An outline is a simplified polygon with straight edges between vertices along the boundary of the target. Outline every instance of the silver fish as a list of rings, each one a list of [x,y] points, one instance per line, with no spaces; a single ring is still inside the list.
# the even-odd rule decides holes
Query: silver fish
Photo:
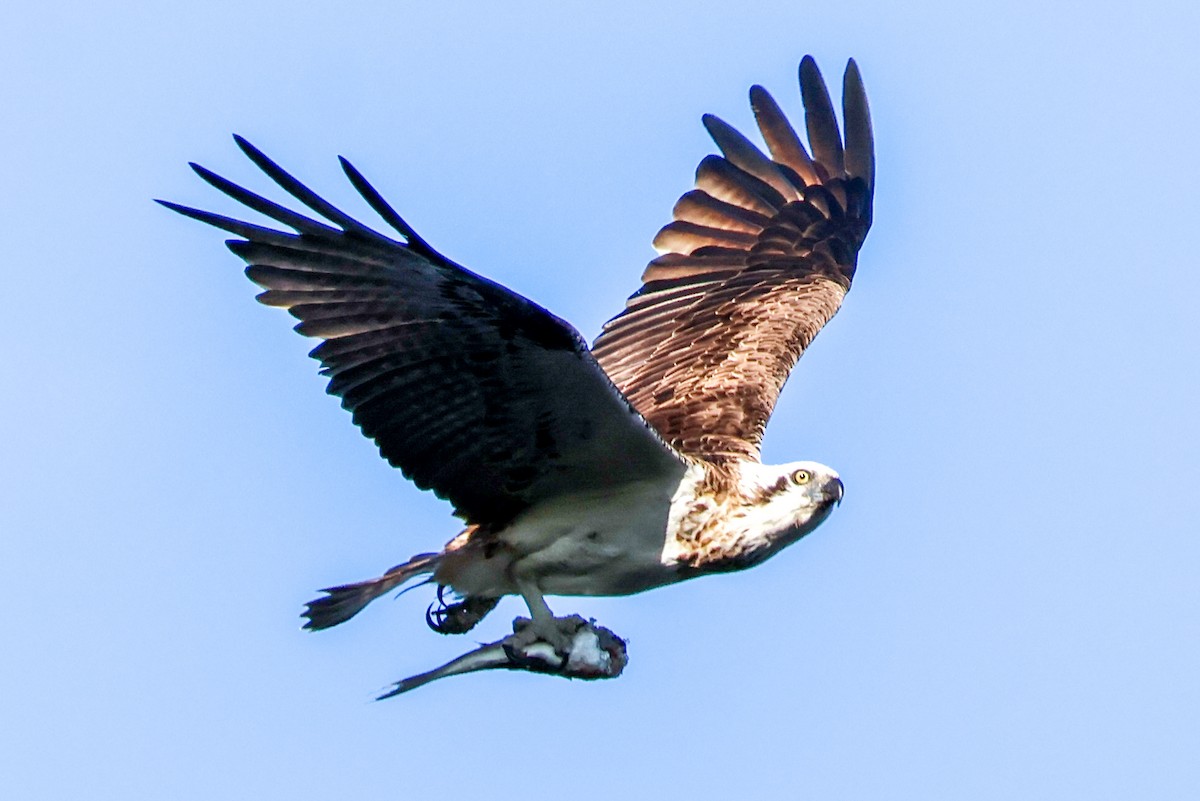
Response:
[[[405,693],[438,679],[489,669],[523,670],[568,678],[589,680],[615,678],[620,675],[628,661],[625,641],[610,630],[577,616],[572,616],[577,625],[565,653],[556,649],[553,644],[532,634],[529,619],[518,617],[513,624],[514,633],[496,642],[485,644],[435,669],[396,682],[389,691],[375,699],[381,700]]]

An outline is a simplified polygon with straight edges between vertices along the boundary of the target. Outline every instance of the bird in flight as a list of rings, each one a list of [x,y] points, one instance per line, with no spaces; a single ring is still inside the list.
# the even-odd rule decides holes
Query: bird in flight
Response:
[[[426,615],[431,627],[442,633],[466,633],[506,595],[520,595],[530,610],[526,636],[565,652],[580,618],[553,616],[544,596],[622,596],[702,575],[753,567],[814,530],[843,498],[843,484],[834,469],[812,461],[763,465],[759,443],[780,391],[798,358],[838,309],[853,279],[860,248],[871,224],[874,177],[873,134],[859,69],[850,60],[843,76],[842,133],[825,83],[811,56],[798,69],[808,148],[765,88],[753,86],[749,97],[767,154],[715,115],[702,118],[721,153],[701,160],[693,189],[682,196],[653,243],[661,255],[646,266],[640,287],[590,346],[572,326],[530,300],[449,260],[418,235],[347,160],[340,160],[349,181],[372,209],[400,236],[380,234],[324,200],[239,136],[235,140],[251,161],[314,216],[286,208],[193,164],[200,177],[238,202],[289,229],[283,231],[163,201],[171,209],[235,235],[227,246],[247,263],[246,275],[264,289],[257,300],[290,311],[299,333],[321,341],[311,353],[356,425],[407,478],[451,503],[466,527],[440,551],[418,555],[373,579],[329,588],[306,608],[306,629],[325,629],[350,619],[374,599],[417,577],[437,586],[437,600]]]

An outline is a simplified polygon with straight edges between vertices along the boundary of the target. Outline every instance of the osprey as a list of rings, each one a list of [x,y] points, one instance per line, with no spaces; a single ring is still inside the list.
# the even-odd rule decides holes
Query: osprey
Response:
[[[873,139],[867,101],[857,66],[849,61],[843,83],[844,140],[827,89],[811,56],[799,68],[808,150],[766,89],[751,87],[750,101],[769,156],[726,123],[708,114],[702,120],[721,152],[700,161],[695,188],[682,196],[653,244],[661,254],[644,269],[641,286],[590,347],[575,329],[537,304],[443,257],[413,230],[349,162],[340,160],[349,182],[401,239],[378,233],[325,201],[239,136],[236,143],[281,188],[326,222],[290,210],[193,164],[201,179],[250,208],[293,230],[286,232],[163,201],[171,209],[236,235],[228,247],[248,263],[247,277],[265,289],[257,299],[299,318],[298,333],[323,340],[311,353],[361,430],[408,479],[450,502],[467,527],[439,552],[421,554],[371,580],[329,588],[307,606],[305,628],[322,629],[344,622],[376,598],[418,576],[438,586],[438,603],[426,614],[430,626],[441,633],[466,633],[506,595],[519,594],[530,608],[529,636],[565,652],[579,619],[554,617],[544,595],[626,595],[708,573],[743,569],[763,561],[818,527],[844,495],[837,472],[813,461],[764,466],[759,441],[786,378],[803,351],[838,309],[853,279],[858,253],[871,224],[874,175]]]

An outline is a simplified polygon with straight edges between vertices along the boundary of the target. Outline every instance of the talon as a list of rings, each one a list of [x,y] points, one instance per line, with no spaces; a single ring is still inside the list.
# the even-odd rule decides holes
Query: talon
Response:
[[[588,625],[587,621],[578,614],[564,617],[554,617],[546,619],[534,619],[519,617],[513,621],[513,634],[509,641],[516,649],[527,649],[538,643],[545,643],[551,645],[557,654],[564,657],[570,652],[575,634],[583,627]]]
[[[470,596],[454,603],[448,603],[445,597],[446,585],[439,585],[437,593],[437,601],[429,606],[426,613],[426,622],[431,629],[442,634],[461,634],[471,630],[480,620],[498,604],[499,597]]]

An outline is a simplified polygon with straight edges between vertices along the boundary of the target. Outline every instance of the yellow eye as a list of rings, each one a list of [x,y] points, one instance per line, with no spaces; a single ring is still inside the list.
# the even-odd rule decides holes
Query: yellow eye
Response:
[[[806,484],[811,478],[809,471],[803,469],[799,469],[791,474],[791,479],[796,484]]]

